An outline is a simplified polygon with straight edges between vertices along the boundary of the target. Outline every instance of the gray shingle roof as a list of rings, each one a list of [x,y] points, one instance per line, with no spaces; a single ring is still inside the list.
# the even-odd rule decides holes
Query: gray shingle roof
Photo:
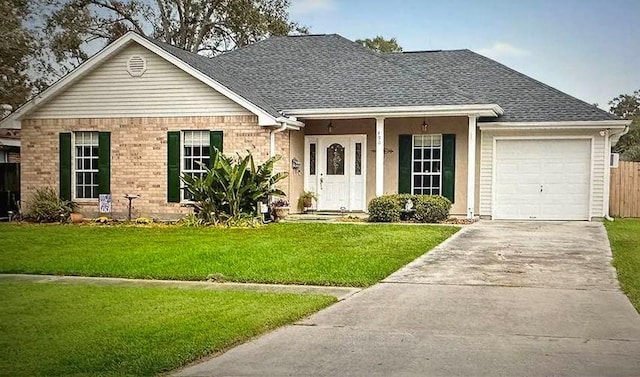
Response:
[[[213,58],[207,58],[152,39],[155,44],[264,110],[275,117],[281,115],[281,110],[360,107],[498,104],[504,109],[504,116],[483,121],[588,121],[617,119],[616,117],[596,107],[557,90],[481,55],[465,50],[383,54],[373,52],[336,34],[322,35],[273,37]]]
[[[389,60],[421,74],[439,76],[461,89],[468,92],[487,103],[497,103],[503,108],[504,114],[498,118],[487,119],[483,121],[510,121],[517,122],[540,121],[588,121],[620,119],[603,110],[560,91],[486,57],[468,50],[454,50],[450,51],[417,52],[385,54]]]
[[[356,107],[440,105],[451,104],[455,105],[478,104],[477,99],[456,90],[440,79],[408,70],[357,44],[337,35],[273,37],[238,50],[213,58],[221,64],[233,70],[239,80],[250,84],[255,91],[279,109],[340,108]]]

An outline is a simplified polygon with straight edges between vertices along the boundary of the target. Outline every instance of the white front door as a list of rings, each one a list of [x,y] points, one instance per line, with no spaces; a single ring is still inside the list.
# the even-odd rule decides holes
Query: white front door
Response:
[[[591,154],[591,139],[498,139],[495,145],[495,188],[494,219],[565,220],[589,220]]]
[[[305,171],[305,190],[314,192],[318,195],[317,209],[321,211],[365,211],[365,183],[366,135],[330,135],[328,136],[306,136],[305,155],[307,164]]]

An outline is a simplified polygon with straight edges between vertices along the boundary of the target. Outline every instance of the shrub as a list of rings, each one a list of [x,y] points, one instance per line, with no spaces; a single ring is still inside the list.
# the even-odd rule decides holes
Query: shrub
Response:
[[[369,222],[395,222],[400,221],[401,208],[397,195],[386,195],[384,196],[376,197],[371,200],[368,207],[369,215]]]
[[[76,205],[74,202],[65,200],[59,198],[55,189],[51,187],[38,188],[27,204],[27,209],[25,215],[25,220],[43,223],[58,222],[67,222],[71,213],[76,209]]]
[[[428,223],[435,223],[443,221],[448,218],[450,209],[452,204],[447,198],[436,195],[415,195],[413,200],[414,202],[414,218],[417,222]]]
[[[245,156],[228,157],[218,152],[212,162],[212,167],[206,169],[206,174],[201,178],[194,178],[186,174],[182,176],[185,186],[193,198],[196,215],[208,224],[228,223],[233,224],[246,224],[253,226],[254,221],[248,221],[247,216],[257,216],[256,209],[256,202],[261,201],[266,202],[269,196],[285,196],[284,192],[275,188],[275,184],[289,175],[285,172],[273,173],[274,165],[281,157],[272,157],[257,167],[250,152]]]

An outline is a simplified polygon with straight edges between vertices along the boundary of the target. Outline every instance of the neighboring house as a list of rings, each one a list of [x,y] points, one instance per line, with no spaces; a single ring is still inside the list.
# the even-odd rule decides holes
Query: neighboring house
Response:
[[[20,129],[0,128],[0,220],[9,219],[9,211],[17,212],[20,198],[20,186],[19,182],[20,168]]]
[[[96,213],[98,193],[112,193],[114,216],[122,216],[126,210],[125,194],[140,194],[134,203],[140,215],[164,218],[177,217],[188,212],[179,177],[181,173],[201,174],[197,161],[208,162],[213,145],[230,154],[250,150],[260,161],[277,154],[284,156],[277,169],[291,173],[281,186],[294,203],[304,189],[318,193],[317,210],[365,211],[371,198],[387,193],[406,192],[443,195],[453,200],[452,215],[501,219],[552,219],[585,220],[604,217],[608,212],[610,146],[626,131],[629,123],[469,50],[379,54],[337,35],[274,37],[211,59],[129,32],[0,123],[1,128],[19,125],[22,130],[22,195],[26,200],[35,188],[49,184],[58,188],[62,197],[77,201],[88,215]]]
[[[20,129],[0,128],[0,163],[20,163]]]

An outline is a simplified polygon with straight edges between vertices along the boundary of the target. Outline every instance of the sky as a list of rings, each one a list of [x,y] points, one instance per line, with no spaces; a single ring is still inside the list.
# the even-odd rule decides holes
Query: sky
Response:
[[[596,103],[605,110],[609,110],[609,101],[621,94],[630,94],[640,89],[640,0],[485,0],[422,0],[292,0],[290,15],[292,20],[309,27],[312,34],[324,34],[337,33],[351,40],[369,38],[381,35],[386,38],[395,37],[405,51],[467,49],[475,51],[589,103]]]

